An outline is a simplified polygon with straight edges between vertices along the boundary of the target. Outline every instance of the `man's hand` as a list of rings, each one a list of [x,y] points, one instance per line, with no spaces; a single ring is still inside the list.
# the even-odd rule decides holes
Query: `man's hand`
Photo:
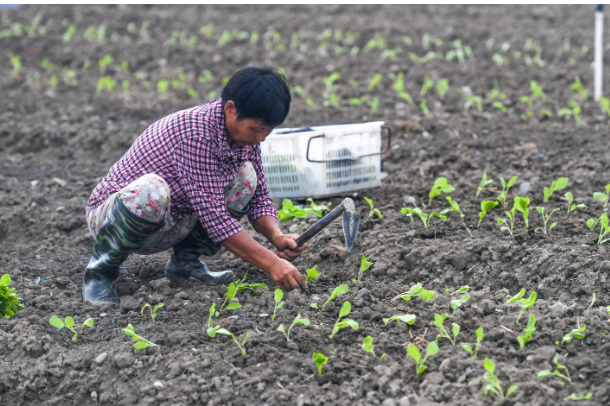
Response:
[[[285,260],[277,258],[277,261],[271,267],[269,272],[276,284],[285,289],[296,289],[300,287],[303,291],[307,290],[307,286],[297,268]]]
[[[281,234],[274,238],[273,244],[280,252],[279,256],[283,259],[291,262],[300,256],[303,251],[307,248],[307,244],[297,247],[296,239],[300,236],[297,234]]]

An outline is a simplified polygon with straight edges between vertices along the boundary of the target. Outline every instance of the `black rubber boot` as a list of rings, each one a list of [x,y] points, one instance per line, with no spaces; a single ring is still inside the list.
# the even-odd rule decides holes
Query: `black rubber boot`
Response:
[[[130,254],[136,252],[141,248],[146,237],[163,228],[164,222],[156,223],[139,217],[128,209],[122,201],[117,197],[112,208],[109,212],[106,219],[97,233],[91,258],[84,274],[82,287],[83,301],[88,301],[94,305],[108,305],[112,304],[119,305],[119,300],[117,294],[116,281],[120,274],[119,267]]]

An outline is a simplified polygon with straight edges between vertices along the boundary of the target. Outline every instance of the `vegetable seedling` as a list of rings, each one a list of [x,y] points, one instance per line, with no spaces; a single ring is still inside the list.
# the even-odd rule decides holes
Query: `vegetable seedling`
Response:
[[[448,196],[446,198],[449,203],[451,206],[451,210],[459,213],[462,218],[465,216],[461,211],[459,205],[457,201],[452,200],[452,198]]]
[[[427,361],[428,357],[432,356],[438,353],[439,349],[438,345],[436,341],[428,342],[428,344],[425,357],[422,358],[421,354],[417,346],[413,345],[409,345],[407,348],[407,355],[412,358],[415,362],[416,372],[417,379],[419,380],[421,375],[423,374],[428,367],[424,365],[426,361]]]
[[[565,177],[561,177],[556,180],[552,182],[550,188],[545,187],[544,190],[544,198],[543,202],[546,203],[552,194],[556,191],[562,190],[566,188],[567,187],[569,178]]]
[[[493,208],[494,208],[499,205],[498,201],[482,201],[481,204],[481,212],[477,214],[480,218],[478,225],[479,228],[481,224],[486,215],[487,212]]]
[[[231,337],[238,347],[240,349],[242,356],[245,356],[246,354],[245,346],[250,333],[248,332],[246,333],[242,343],[239,342],[233,333],[223,328],[217,328],[221,326],[216,326],[215,329],[215,333],[217,334],[221,334],[226,335]]]
[[[370,207],[370,210],[369,217],[373,217],[376,214],[379,219],[383,218],[383,216],[378,208],[375,208],[374,205],[373,200],[366,197],[363,197]]]
[[[135,332],[132,324],[127,324],[129,325],[121,330],[121,331],[128,335],[135,341],[134,346],[135,350],[141,350],[151,346],[155,347],[160,350],[160,346],[142,337]]]
[[[418,283],[410,287],[409,291],[400,294],[394,297],[392,300],[396,300],[400,298],[406,301],[410,301],[412,296],[418,296],[427,301],[431,299],[435,296],[434,292],[424,289],[421,283]]]
[[[547,231],[547,224],[549,220],[553,213],[560,210],[559,208],[554,209],[551,213],[544,213],[545,209],[544,207],[537,206],[537,211],[542,215],[544,227],[542,228],[539,227],[534,230],[537,231],[542,230],[546,236],[556,225],[556,223],[552,223],[548,229]]]
[[[577,209],[582,209],[587,207],[586,205],[582,204],[572,204],[573,200],[573,196],[571,192],[567,192],[564,196],[568,201],[567,216],[569,217],[570,212],[571,212]],[[607,187],[610,187],[610,185],[607,185]],[[595,199],[595,195],[594,193],[594,197]]]
[[[585,334],[584,333],[586,329],[586,325],[578,328],[571,331],[565,335],[564,336],[561,342],[557,341],[554,343],[557,345],[562,345],[565,343],[563,342],[570,344],[574,338],[580,339],[584,339],[585,338]]]
[[[501,179],[502,188],[502,192],[497,198],[497,199],[503,206],[505,209],[507,206],[507,198],[508,192],[518,178],[518,176],[513,176],[507,183],[501,176],[500,181]]]
[[[516,321],[516,324],[518,324],[521,317],[524,311],[530,309],[534,304],[537,298],[537,293],[534,291],[532,291],[528,299],[524,299],[524,298],[518,300],[521,304],[521,311]]]
[[[354,320],[346,318],[342,320],[341,319],[349,315],[351,311],[351,306],[350,302],[344,302],[342,307],[338,318],[334,326],[331,334],[328,339],[332,339],[337,332],[341,329],[348,327],[350,327],[354,330],[358,330],[359,324]]]
[[[374,348],[373,341],[373,337],[371,336],[367,336],[367,337],[363,339],[362,350],[373,355],[376,359],[377,357]],[[382,359],[388,354],[384,353],[383,353],[380,358]]]
[[[599,218],[592,218],[587,220],[587,227],[592,230],[594,230],[597,224],[606,213],[602,214]]]
[[[164,305],[161,301],[160,303],[153,307],[150,304],[146,303],[141,310],[141,314],[143,317],[144,311],[147,307],[148,308],[150,309],[152,321],[155,322],[155,320],[157,316],[157,310]]]
[[[216,328],[212,327],[211,324],[212,317],[215,313],[216,303],[212,303],[211,308],[210,306],[209,312],[208,327],[206,331],[209,337],[214,338],[215,334]],[[218,317],[218,314],[216,314],[216,317]]]
[[[77,340],[77,332],[74,328],[75,323],[73,318],[68,316],[63,320],[54,315],[48,320],[50,324],[60,330],[64,327],[70,330],[75,334],[72,339],[75,343]],[[94,328],[94,318],[87,318],[81,326],[80,332],[82,333],[84,326],[86,326],[92,329]]]
[[[607,213],[603,213],[598,220],[599,220],[600,226],[600,232],[597,244],[600,245],[605,243],[610,240],[610,239],[605,239],[606,234],[610,233],[610,227],[608,227],[609,221],[609,219]],[[594,224],[592,228],[594,228],[596,224]],[[586,223],[588,224],[591,219]]]
[[[586,394],[575,395],[577,394],[573,393],[569,396],[563,398],[564,401],[567,401],[568,399],[578,401],[578,400],[589,399],[593,396],[593,392],[590,392]]]
[[[316,365],[318,369],[319,375],[322,375],[322,371],[323,367],[328,361],[328,359],[324,354],[320,353],[312,353],[312,358]]]
[[[479,186],[477,187],[477,191],[475,197],[476,198],[478,198],[479,195],[484,188],[494,182],[493,181],[493,180],[487,178],[486,170],[484,170],[484,175],[483,173],[482,179]]]
[[[447,79],[443,78],[443,79],[438,80],[436,84],[436,89],[438,93],[441,100],[444,100],[446,94],[449,89],[449,82]]]
[[[341,284],[334,289],[330,296],[324,304],[321,310],[323,310],[326,305],[330,302],[334,300],[335,298],[348,292],[349,288],[346,284]]]
[[[289,336],[291,330],[294,326],[298,324],[302,324],[306,326],[310,325],[310,321],[309,319],[305,319],[300,317],[302,315],[298,314],[286,332],[284,325],[282,323],[276,330],[281,332],[286,336],[287,340],[288,341],[292,341]]]
[[[412,209],[403,207],[401,210],[401,214],[406,214],[412,218],[413,213],[417,214],[420,218],[427,229],[430,221],[433,217],[438,217],[441,221],[445,222],[447,219],[446,213],[452,209],[446,209],[439,212],[435,212],[428,214],[424,213],[420,208],[416,208]]]
[[[607,207],[608,201],[610,194],[610,184],[605,185],[606,193],[595,192],[593,195],[593,199],[596,201],[601,202],[599,201],[603,202],[603,207]]]
[[[451,342],[454,347],[455,345],[455,341],[460,331],[460,327],[457,323],[452,323],[453,340],[444,329],[444,321],[447,319],[448,315],[447,313],[439,314],[441,315],[435,313],[435,320],[431,324],[435,325],[440,330],[437,336],[437,340],[440,337],[447,338]]]
[[[530,314],[530,316],[526,327],[524,330],[524,335],[522,336],[517,336],[517,340],[520,346],[520,349],[523,349],[526,344],[530,341],[533,334],[535,332],[536,318],[534,314]]]
[[[385,325],[386,325],[393,321],[396,321],[397,323],[401,321],[409,325],[413,325],[416,319],[416,316],[412,314],[406,314],[402,315],[396,315],[389,318],[383,318],[383,321]]]
[[[278,211],[278,217],[281,222],[284,222],[293,218],[304,219],[309,213],[313,213],[318,217],[322,217],[324,212],[329,210],[330,204],[331,203],[319,205],[314,203],[313,199],[309,198],[306,201],[310,203],[310,207],[304,208],[299,205],[295,205],[292,201],[288,199],[284,199],[282,203],[282,209]]]
[[[0,278],[0,317],[5,317],[7,320],[14,316],[16,312],[17,312],[25,307],[15,292],[15,288],[8,288],[11,282],[10,274],[3,274]]]
[[[500,380],[495,376],[495,363],[494,363],[486,357],[484,360],[484,369],[486,370],[487,374],[482,377],[483,381],[489,382],[484,389],[484,394],[486,395],[490,392],[494,393],[498,398],[503,399],[510,396],[514,391],[519,388],[515,385],[511,385],[507,390],[505,395],[504,393],[501,384]]]
[[[277,316],[277,311],[281,309],[284,305],[285,303],[286,302],[282,301],[283,295],[283,291],[277,288],[274,292],[274,302],[275,300],[274,312],[272,316],[271,315],[271,320],[274,321]]]
[[[513,209],[522,213],[526,230],[529,226],[529,222],[528,221],[529,215],[530,209],[529,211],[528,207],[530,203],[530,199],[526,197],[522,198],[518,196],[514,198],[514,204]]]
[[[367,271],[373,264],[374,263],[367,261],[372,257],[367,257],[363,254],[361,261],[359,274],[357,280],[360,281],[365,271]]]
[[[312,280],[319,278],[321,274],[317,272],[317,263],[313,268],[309,269],[306,270],[307,275],[306,280],[305,282],[307,283],[311,281]]]
[[[582,108],[574,101],[573,100],[570,104],[571,108],[563,108],[558,111],[557,114],[558,117],[569,117],[573,115],[575,119],[576,124],[580,124],[582,121],[581,112]]]
[[[506,219],[502,218],[497,218],[497,224],[500,225],[504,224],[507,228],[512,239],[513,237],[514,239],[513,231],[514,225],[514,221],[515,207],[510,211],[505,211],[506,216],[508,217],[508,222]]]
[[[458,293],[461,294],[466,293],[473,288],[467,285],[466,286],[462,286],[457,290],[451,293],[451,295],[458,294]],[[447,292],[448,294],[448,291]]]
[[[448,194],[453,192],[455,190],[453,186],[449,184],[445,177],[440,177],[436,179],[434,184],[430,190],[429,195],[429,206],[432,202],[433,198],[438,196],[443,192]]]
[[[464,344],[462,344],[462,348],[468,352],[469,352],[472,358],[476,358],[476,357],[481,346],[481,343],[484,337],[484,332],[483,327],[479,327],[475,332],[477,340],[475,344],[475,348],[474,352],[473,349],[470,345]]]
[[[564,365],[558,363],[558,358],[559,354],[555,354],[553,361],[557,368],[553,371],[547,370],[543,370],[537,373],[537,376],[542,378],[547,377],[553,375],[557,376],[571,384],[572,382],[569,372],[568,368]],[[566,383],[560,380],[559,384],[563,385]],[[561,374],[560,370],[564,370],[566,374]]]
[[[465,295],[460,299],[451,300],[450,305],[453,310],[453,314],[455,315],[456,310],[464,304],[468,302],[470,300],[470,296],[469,295]]]
[[[590,305],[587,309],[587,310],[591,309],[594,304],[596,301],[596,294],[594,291],[592,295],[592,300]]]

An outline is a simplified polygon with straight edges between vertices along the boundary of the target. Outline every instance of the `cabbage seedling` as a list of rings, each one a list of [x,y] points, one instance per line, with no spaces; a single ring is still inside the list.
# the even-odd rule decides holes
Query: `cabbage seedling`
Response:
[[[277,311],[281,309],[284,305],[285,303],[286,302],[282,301],[283,295],[283,291],[279,289],[276,289],[274,293],[274,299],[275,303],[274,312],[272,316],[271,315],[271,320],[274,321],[277,316]]]
[[[446,94],[449,89],[449,82],[447,79],[443,78],[443,79],[438,80],[436,84],[436,89],[438,93],[441,100],[444,100]]]
[[[216,334],[221,334],[226,335],[231,337],[238,347],[240,349],[242,356],[246,355],[245,345],[249,336],[249,332],[246,333],[244,338],[241,344],[240,343],[237,339],[234,334],[227,330],[223,328],[217,328],[215,331]],[[220,326],[215,326],[218,327]]]
[[[404,72],[400,72],[396,77],[394,85],[394,89],[398,97],[404,100],[408,103],[413,107],[415,107],[415,104],[411,96],[408,92],[404,91]]]
[[[577,209],[582,209],[587,207],[586,205],[582,204],[577,204],[579,205],[572,204],[573,200],[573,196],[571,192],[567,192],[564,196],[568,200],[567,215],[568,217],[570,213],[571,212]],[[607,185],[607,187],[610,187],[610,185]],[[595,199],[595,195],[594,193],[594,197]]]
[[[396,300],[400,298],[406,301],[411,300],[411,296],[418,296],[427,301],[431,299],[435,296],[434,292],[424,289],[421,283],[417,283],[417,284],[412,286],[409,291],[399,294],[391,300]]]
[[[448,316],[447,312],[440,315],[435,313],[435,320],[431,324],[435,325],[440,330],[437,336],[437,340],[440,337],[447,338],[451,342],[454,347],[455,345],[455,341],[460,331],[460,327],[457,323],[452,323],[453,340],[444,329],[444,322]]]
[[[516,295],[510,298],[506,303],[507,304],[514,303],[518,301],[525,295],[526,289],[524,288],[522,288],[520,292]]]
[[[577,401],[578,400],[588,399],[592,397],[593,396],[593,392],[590,392],[585,395],[586,394],[581,394],[577,396],[575,393],[573,393],[569,396],[563,398],[564,401],[567,401],[568,399]]]
[[[468,302],[470,300],[470,296],[469,295],[465,295],[460,299],[451,300],[450,305],[453,310],[453,314],[455,314],[455,311],[464,304]]]
[[[68,316],[63,320],[59,318],[54,314],[49,320],[50,324],[60,330],[64,327],[70,330],[75,334],[72,339],[75,343],[77,340],[77,332],[74,328],[75,323],[73,318]],[[84,326],[86,326],[92,329],[94,328],[94,318],[87,318],[81,326],[80,332],[82,333]]]
[[[373,355],[376,359],[377,357],[374,348],[373,341],[373,337],[371,336],[367,336],[367,337],[363,339],[362,350]],[[388,354],[384,353],[383,353],[380,358],[382,359]]]
[[[401,321],[409,325],[413,325],[416,319],[416,316],[412,314],[405,314],[403,315],[396,315],[389,318],[383,318],[383,321],[386,325],[393,321],[396,321],[397,323]]]
[[[150,304],[146,303],[141,310],[141,315],[143,316],[144,311],[147,307],[149,308],[151,313],[152,320],[154,323],[157,315],[157,310],[161,307],[165,305],[162,302],[153,307]]]
[[[518,176],[513,176],[507,183],[501,176],[500,181],[501,179],[502,188],[502,192],[497,198],[497,199],[503,206],[505,209],[507,206],[507,196],[508,192],[518,178]]]
[[[603,215],[598,218],[592,218],[587,220],[587,227],[592,230],[594,230],[597,224],[601,219],[604,215],[608,215],[605,213]]]
[[[484,170],[484,175],[483,173],[482,179],[480,184],[477,188],[477,192],[475,196],[477,199],[480,193],[484,188],[494,182],[493,181],[492,179],[488,179],[486,174],[486,170]]]
[[[602,201],[603,203],[603,207],[606,207],[608,203],[608,199],[610,195],[610,184],[605,185],[606,193],[606,194],[598,192],[593,193],[593,199],[596,201]]]
[[[371,211],[370,209],[369,217],[373,217],[376,213],[377,217],[378,218],[383,218],[383,216],[378,208],[374,208],[373,200],[366,197],[364,197],[365,201],[369,204]]]
[[[545,209],[544,207],[537,207],[537,211],[542,215],[544,227],[542,228],[539,227],[534,230],[537,231],[542,230],[546,236],[556,225],[556,223],[552,223],[548,229],[548,232],[547,229],[547,224],[549,220],[553,213],[560,210],[559,208],[554,209],[551,213],[544,213]]]
[[[524,335],[522,336],[517,336],[517,340],[520,346],[520,349],[523,349],[526,344],[530,341],[533,334],[535,332],[536,318],[534,314],[530,314],[530,316],[526,327],[524,330]]]
[[[526,197],[522,198],[518,196],[514,198],[514,205],[513,209],[522,213],[524,218],[525,228],[529,228],[529,223],[528,221],[530,209],[529,211],[528,207],[530,203],[530,199]]]
[[[121,330],[121,331],[128,335],[135,341],[134,346],[135,350],[141,350],[146,348],[150,346],[157,347],[157,349],[160,349],[160,346],[142,337],[135,332],[132,324],[127,324],[129,325]]]
[[[372,257],[367,257],[363,254],[361,261],[359,275],[357,280],[360,281],[365,271],[369,269],[373,264],[374,263],[367,261]]]
[[[513,234],[514,222],[514,215],[515,209],[513,206],[513,209],[509,212],[510,211],[505,211],[506,216],[508,217],[509,221],[503,218],[497,218],[497,224],[499,225],[503,224],[508,228],[511,238],[514,238]]]
[[[453,201],[451,197],[447,196],[446,198],[449,203],[451,206],[451,210],[459,213],[462,218],[465,216],[461,211],[459,205],[457,201]]]
[[[428,343],[425,357],[422,358],[421,354],[417,346],[413,345],[409,345],[407,348],[407,355],[412,358],[415,362],[416,371],[416,375],[418,380],[428,367],[424,365],[429,356],[433,356],[439,352],[439,348],[436,340]]]
[[[24,308],[25,307],[15,292],[15,288],[8,288],[11,282],[10,274],[3,274],[0,278],[0,317],[5,317],[7,320],[14,316],[16,312]]]
[[[215,333],[218,327],[220,326],[212,327],[211,324],[212,317],[215,313],[216,303],[212,303],[211,308],[210,306],[209,312],[208,327],[206,331],[209,337],[211,338],[215,338]],[[216,314],[216,317],[218,317],[218,314]]]
[[[575,119],[576,124],[578,124],[582,122],[581,111],[582,110],[581,106],[577,105],[575,101],[572,101],[570,104],[571,108],[563,108],[558,111],[557,114],[558,117],[565,117],[563,116],[569,117],[573,115]]]
[[[355,321],[351,319],[346,318],[342,320],[341,319],[349,315],[351,311],[351,306],[350,302],[344,302],[342,307],[338,318],[334,326],[331,334],[328,339],[332,339],[339,330],[343,328],[350,327],[354,330],[358,330],[359,324]]]
[[[568,344],[572,342],[573,338],[582,339],[586,338],[584,333],[586,329],[586,325],[578,328],[571,331],[565,335],[564,336],[561,342],[557,341],[554,343],[557,345],[562,345],[565,343],[563,342],[568,343]]]
[[[483,381],[489,382],[484,389],[484,393],[486,396],[489,392],[493,392],[498,398],[503,399],[511,395],[514,391],[519,388],[515,385],[511,385],[507,390],[505,395],[504,393],[501,384],[500,380],[494,375],[495,369],[495,363],[494,363],[486,357],[484,360],[484,369],[486,370],[487,374],[482,377]]]
[[[601,217],[600,215],[599,221],[600,225],[600,232],[597,244],[600,245],[610,240],[610,239],[605,239],[606,234],[610,233],[610,227],[608,227],[609,220],[608,217],[607,213],[603,213]]]
[[[278,217],[281,222],[289,220],[295,217],[301,219],[305,218],[309,213],[313,213],[318,217],[322,217],[323,213],[329,209],[330,203],[325,205],[324,204],[320,205],[314,203],[313,199],[309,198],[306,201],[310,203],[310,207],[304,208],[299,205],[295,205],[292,201],[288,199],[284,199],[282,203],[282,209],[278,211]]]
[[[281,332],[286,336],[287,340],[288,341],[292,341],[289,337],[291,329],[296,325],[298,324],[302,324],[306,326],[310,325],[310,320],[308,319],[304,319],[300,317],[302,315],[298,314],[286,332],[284,325],[282,323],[276,330]]]
[[[481,346],[481,343],[484,337],[484,332],[483,327],[480,327],[475,331],[477,340],[475,344],[475,348],[474,352],[473,349],[470,345],[464,344],[462,344],[462,348],[468,352],[469,352],[472,358],[476,358],[476,357]]]
[[[466,285],[467,286],[462,286],[457,290],[451,293],[451,295],[459,293],[460,294],[466,293],[470,290],[474,288],[471,287]],[[445,293],[448,293],[448,289],[447,292]]]
[[[328,359],[324,354],[320,353],[312,353],[312,358],[316,365],[320,376],[322,373],[323,366],[328,362]]]
[[[544,188],[544,198],[543,202],[546,203],[552,194],[556,191],[562,190],[566,188],[567,187],[569,178],[565,177],[561,177],[556,180],[552,182],[550,188]]]
[[[381,81],[383,77],[382,75],[378,73],[373,76],[367,88],[368,93],[369,92],[372,92],[375,88]]]
[[[587,309],[587,310],[591,309],[596,301],[596,294],[594,291],[592,295],[592,300],[590,305]]]
[[[448,194],[453,192],[455,190],[453,186],[449,184],[445,177],[440,177],[436,179],[434,184],[430,190],[429,195],[429,205],[431,204],[434,197],[439,196],[443,192]]]
[[[320,277],[320,273],[317,272],[317,263],[313,268],[306,270],[307,275],[306,279],[306,283],[307,283],[312,280],[316,279]]]
[[[452,209],[446,209],[439,212],[435,212],[428,214],[424,213],[420,208],[416,208],[412,209],[403,207],[401,210],[401,214],[407,214],[412,218],[413,213],[417,214],[420,218],[427,229],[429,225],[430,220],[434,217],[438,217],[441,221],[445,222],[447,219],[446,213]]]
[[[481,204],[481,211],[478,215],[480,218],[478,225],[479,228],[481,224],[486,215],[487,212],[493,208],[494,208],[499,205],[498,201],[482,201]]]
[[[553,371],[547,370],[543,370],[537,373],[537,376],[542,378],[547,377],[553,375],[557,376],[571,384],[572,382],[569,372],[568,368],[564,365],[558,363],[558,358],[559,354],[555,354],[553,361],[557,368]],[[560,370],[564,370],[565,374],[561,374]],[[562,381],[558,382],[562,385],[566,384]]]
[[[324,304],[322,307],[322,311],[326,305],[337,297],[344,294],[348,292],[349,288],[346,284],[341,284],[335,288],[328,299]]]
[[[532,291],[528,299],[524,299],[524,298],[518,300],[521,304],[521,311],[516,321],[516,324],[518,324],[521,316],[525,310],[532,308],[537,298],[537,293],[534,291]]]
[[[575,79],[574,83],[570,85],[572,89],[577,91],[580,98],[585,99],[589,96],[589,91],[585,89],[578,75]]]
[[[427,74],[424,79],[420,93],[420,96],[424,96],[429,90],[433,88],[434,84],[433,82]]]

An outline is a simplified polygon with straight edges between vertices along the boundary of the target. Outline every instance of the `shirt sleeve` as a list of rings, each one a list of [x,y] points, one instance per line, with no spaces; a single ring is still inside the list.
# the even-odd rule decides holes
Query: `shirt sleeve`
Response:
[[[212,147],[211,142],[199,136],[187,138],[178,144],[174,151],[174,155],[181,186],[189,198],[193,208],[197,214],[202,225],[214,243],[218,244],[243,229],[239,222],[232,218],[227,208],[223,188],[218,178],[219,168],[219,159],[217,155],[217,148]]]
[[[269,190],[266,181],[262,161],[260,144],[257,144],[252,147],[253,155],[251,161],[257,175],[257,186],[254,194],[250,201],[251,205],[247,214],[249,222],[253,224],[255,220],[263,216],[273,216],[277,218],[278,214],[269,195]]]

